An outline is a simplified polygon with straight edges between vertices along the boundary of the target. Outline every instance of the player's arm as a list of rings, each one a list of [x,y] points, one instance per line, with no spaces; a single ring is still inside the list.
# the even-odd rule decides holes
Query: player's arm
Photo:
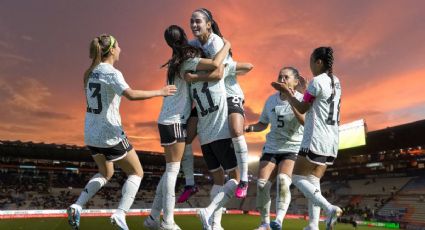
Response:
[[[127,88],[127,89],[123,91],[122,95],[126,97],[127,99],[132,100],[141,100],[148,99],[154,97],[165,96],[169,96],[174,95],[177,90],[177,88],[173,85],[168,85],[158,90],[147,91],[141,90],[134,90],[130,88]]]
[[[287,87],[288,86],[284,83],[276,82],[272,82],[271,86],[280,92],[281,92],[286,96],[290,105],[294,107],[299,113],[304,114],[309,110],[315,98],[308,93],[308,91],[305,93],[303,101],[300,101],[295,97],[294,90]]]
[[[218,81],[223,78],[224,72],[224,66],[222,63],[220,66],[213,71],[209,72],[201,72],[193,73],[187,72],[184,76],[185,81],[191,83],[197,82],[200,81],[208,81],[206,82],[214,81]]]
[[[253,64],[249,63],[243,63],[237,62],[236,67],[236,74],[239,75],[244,75],[251,71],[254,67]]]
[[[301,114],[296,108],[293,108],[295,107],[291,105],[291,108],[294,113],[295,116],[299,123],[304,126],[305,118],[305,114]]]
[[[224,43],[224,45],[222,49],[215,55],[213,59],[209,59],[201,58],[196,68],[196,71],[200,71],[204,70],[208,71],[212,71],[216,69],[221,65],[228,54],[229,51],[231,47],[231,45],[229,41],[223,39]]]
[[[259,121],[260,122],[254,123],[256,124],[251,124],[245,127],[245,132],[260,132],[265,130],[268,126],[268,124],[265,124]]]

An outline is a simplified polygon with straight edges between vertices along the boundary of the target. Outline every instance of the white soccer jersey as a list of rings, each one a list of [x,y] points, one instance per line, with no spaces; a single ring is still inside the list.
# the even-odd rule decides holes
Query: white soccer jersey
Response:
[[[164,97],[162,106],[158,121],[159,124],[168,125],[178,123],[186,124],[186,122],[190,114],[192,104],[191,103],[188,84],[183,78],[186,71],[196,71],[196,68],[201,58],[190,58],[181,64],[180,69],[179,76],[175,76],[173,84],[177,87],[177,91],[175,95],[171,96]]]
[[[332,91],[331,78],[326,74],[324,73],[313,78],[313,79],[309,84],[306,92],[315,98],[309,110],[306,115],[305,121],[303,141],[302,140],[301,148],[312,151],[314,153],[319,155],[337,157],[339,138],[339,128],[338,130],[339,122],[340,109],[341,93],[341,87],[339,79],[334,75],[335,93],[334,98],[331,98]]]
[[[209,37],[207,42],[203,45],[197,39],[190,41],[191,45],[202,48],[208,59],[209,58],[214,58],[219,51],[223,48],[224,44],[223,39],[216,34],[211,33]],[[244,100],[244,95],[242,90],[240,86],[237,81],[237,77],[236,73],[232,71],[228,73],[231,75],[225,77],[225,84],[227,97],[237,96]],[[236,64],[230,55],[227,55],[223,63],[228,65],[233,64],[231,65],[236,65]]]
[[[218,140],[230,138],[230,134],[228,124],[228,112],[226,96],[226,92],[224,84],[224,79],[214,82],[198,82],[191,84],[191,96],[196,106],[198,117],[198,124],[197,129],[201,146],[212,142]],[[229,69],[228,65],[224,71],[225,77]]]
[[[262,124],[272,124],[269,132],[266,136],[266,142],[263,149],[263,153],[267,153],[278,154],[290,152],[291,153],[298,153],[300,148],[301,143],[303,136],[303,127],[296,118],[292,109],[288,101],[287,100],[283,101],[280,98],[280,93],[276,93],[271,95],[266,102],[259,120]],[[301,102],[303,95],[296,91],[295,97]]]
[[[101,63],[95,67],[89,76],[85,90],[87,103],[87,110],[85,118],[85,144],[90,146],[106,148],[111,147],[119,143],[124,138],[124,134],[121,122],[121,118],[119,112],[119,108],[122,94],[124,90],[129,88],[121,72],[108,63]]]

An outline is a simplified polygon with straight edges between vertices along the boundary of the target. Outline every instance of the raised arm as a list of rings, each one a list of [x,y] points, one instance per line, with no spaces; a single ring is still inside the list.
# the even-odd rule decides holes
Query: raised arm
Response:
[[[300,114],[304,114],[310,109],[311,105],[312,102],[299,101],[294,95],[294,93],[292,89],[289,89],[285,83],[276,82],[272,82],[271,84],[273,88],[274,88],[280,92],[281,92],[287,97],[288,101]]]
[[[252,70],[255,67],[250,63],[243,63],[237,62],[236,67],[236,74],[239,75],[244,75]]]
[[[208,70],[212,71],[219,67],[221,65],[228,54],[229,50],[230,50],[231,46],[230,42],[224,39],[223,38],[224,44],[223,48],[219,51],[213,59],[209,59],[201,58],[196,68],[197,71]]]
[[[183,77],[184,77],[185,81],[191,83],[201,81],[218,81],[223,78],[224,72],[224,66],[222,63],[220,66],[213,71],[207,72],[201,72],[191,73],[187,72]]]
[[[173,85],[168,85],[158,90],[147,91],[141,90],[134,90],[130,88],[124,90],[122,95],[126,97],[129,100],[143,100],[148,99],[154,97],[165,96],[169,96],[174,95],[177,90],[177,88]]]

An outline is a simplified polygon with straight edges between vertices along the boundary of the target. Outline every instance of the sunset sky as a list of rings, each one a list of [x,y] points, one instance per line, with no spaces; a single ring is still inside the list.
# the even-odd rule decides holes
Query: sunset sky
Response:
[[[256,1],[252,0],[214,1],[116,1],[102,0],[80,1],[49,0],[43,1],[22,1],[4,0],[0,5],[0,140],[18,140],[50,143],[83,144],[84,115],[86,106],[83,91],[82,75],[90,63],[88,52],[89,43],[94,37],[104,33],[113,34],[118,40],[122,49],[121,57],[116,67],[122,71],[126,80],[133,89],[156,90],[165,84],[165,69],[159,69],[172,53],[163,39],[163,31],[168,25],[175,24],[182,26],[190,37],[189,19],[194,9],[204,7],[210,9],[224,35],[231,43],[235,60],[249,62],[255,65],[254,71],[238,79],[246,95],[247,122],[256,122],[267,97],[275,92],[269,84],[276,79],[279,69],[284,66],[295,66],[308,80],[312,77],[309,67],[309,57],[313,49],[319,46],[332,46],[335,51],[334,73],[339,77],[343,88],[341,122],[345,123],[361,118],[366,120],[370,131],[418,120],[425,119],[425,13],[425,1],[374,0],[320,1],[301,0],[293,1]],[[122,121],[126,132],[136,149],[161,151],[156,123],[162,99],[158,98],[145,101],[133,102],[123,99],[121,106]],[[264,141],[264,133],[247,135],[251,153],[258,153]]]

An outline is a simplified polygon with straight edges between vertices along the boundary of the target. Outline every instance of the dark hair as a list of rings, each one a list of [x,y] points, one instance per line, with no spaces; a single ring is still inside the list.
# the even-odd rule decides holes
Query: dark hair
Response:
[[[335,87],[333,75],[333,61],[334,63],[333,49],[330,47],[318,47],[313,51],[312,55],[313,61],[322,60],[323,64],[324,64],[324,68],[322,71],[327,73],[327,74],[331,79],[332,89],[332,93],[331,97],[332,99],[335,95]]]
[[[171,25],[166,29],[164,33],[164,37],[167,43],[172,49],[173,53],[171,58],[163,65],[160,67],[168,67],[167,76],[167,80],[168,84],[174,84],[174,78],[178,72],[179,74],[181,64],[186,60],[190,58],[199,57],[205,57],[204,53],[203,53],[202,49],[191,46],[188,44],[188,40],[186,34],[182,28],[176,25]]]
[[[285,70],[286,69],[292,71],[293,74],[296,80],[297,79],[299,82],[297,86],[296,85],[296,90],[300,92],[300,93],[304,93],[306,86],[306,80],[300,74],[298,70],[294,67],[284,67],[281,69]]]
[[[97,65],[103,60],[111,55],[110,51],[111,49],[116,47],[117,40],[111,35],[103,34],[93,39],[90,44],[90,51],[89,56],[91,60],[92,58],[92,63],[90,67],[85,71],[84,76],[84,86],[86,85],[88,78],[90,74]]]
[[[200,8],[194,11],[196,12],[200,12],[205,15],[207,22],[211,22],[211,25],[212,31],[220,37],[223,38],[223,36],[216,21],[213,18],[212,14],[208,9],[204,8]],[[229,53],[229,55],[232,56],[232,52],[230,48]]]

